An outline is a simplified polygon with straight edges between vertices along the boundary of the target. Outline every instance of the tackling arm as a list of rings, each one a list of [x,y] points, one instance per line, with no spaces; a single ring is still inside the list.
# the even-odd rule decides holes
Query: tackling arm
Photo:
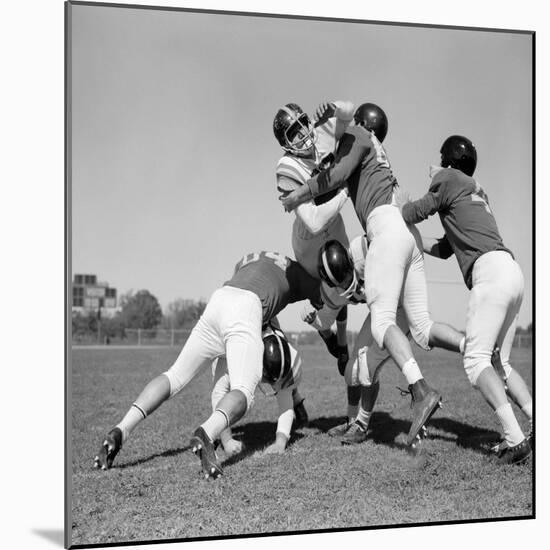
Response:
[[[443,259],[447,259],[453,254],[453,250],[446,236],[444,236],[438,239],[435,238],[425,237],[421,235],[422,243],[424,252],[432,256],[437,257]]]
[[[305,185],[282,198],[283,205],[286,211],[291,211],[301,204],[319,195],[322,195],[336,188],[343,187],[346,183],[348,178],[359,165],[368,151],[369,147],[365,140],[358,140],[358,136],[346,133],[342,138],[339,145],[337,159],[333,165],[328,169],[321,172],[313,178],[307,181]]]

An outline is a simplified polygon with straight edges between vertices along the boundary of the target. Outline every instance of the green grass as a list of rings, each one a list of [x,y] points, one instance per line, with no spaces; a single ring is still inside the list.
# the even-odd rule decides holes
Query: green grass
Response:
[[[344,447],[324,433],[340,421],[345,411],[345,387],[330,356],[320,347],[303,347],[304,376],[301,388],[312,424],[294,435],[289,449],[283,456],[262,455],[262,449],[273,440],[277,411],[275,399],[257,392],[254,409],[236,427],[237,436],[247,444],[247,452],[237,460],[230,459],[224,462],[224,477],[210,483],[201,478],[199,462],[187,446],[190,433],[210,414],[210,373],[204,373],[138,427],[115,461],[115,468],[106,472],[94,470],[91,462],[105,433],[120,419],[147,381],[170,366],[179,351],[175,349],[73,349],[72,411],[72,544],[87,544],[385,525],[528,516],[532,515],[532,466],[499,466],[487,452],[488,444],[498,437],[498,427],[493,414],[478,393],[470,387],[456,354],[438,351],[416,353],[425,376],[444,395],[444,407],[430,421],[430,435],[419,457],[412,457],[403,449],[410,422],[409,398],[402,398],[396,387],[406,385],[393,363],[385,367],[379,399],[371,424],[370,441],[355,447]],[[516,349],[512,358],[515,366],[531,385],[531,349]],[[522,425],[526,428],[525,419],[518,413]]]

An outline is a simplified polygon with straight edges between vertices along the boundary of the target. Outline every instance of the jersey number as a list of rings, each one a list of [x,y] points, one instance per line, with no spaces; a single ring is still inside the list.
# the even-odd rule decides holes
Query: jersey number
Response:
[[[474,202],[482,203],[482,204],[487,212],[492,215],[492,212],[489,206],[485,197],[485,195],[482,189],[476,181],[476,188],[475,192],[471,194],[471,200]]]
[[[257,261],[262,257],[266,257],[273,260],[274,264],[284,271],[285,271],[288,266],[289,261],[287,257],[275,252],[267,252],[263,251],[259,253],[252,253],[245,255],[242,259],[240,263],[240,267],[243,267],[248,264]]]

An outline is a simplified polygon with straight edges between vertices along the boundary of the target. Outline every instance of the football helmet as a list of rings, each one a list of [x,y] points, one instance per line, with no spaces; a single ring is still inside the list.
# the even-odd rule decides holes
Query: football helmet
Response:
[[[466,137],[458,135],[452,135],[446,139],[440,149],[441,157],[441,166],[445,168],[451,167],[461,171],[467,175],[472,176],[475,170],[477,163],[477,154],[476,149],[472,142]]]
[[[364,103],[355,110],[354,119],[356,125],[361,126],[374,133],[379,142],[382,143],[386,136],[388,129],[388,120],[384,111],[377,105],[373,103]]]
[[[297,156],[306,156],[310,154],[315,143],[316,139],[316,134],[312,123],[308,115],[296,103],[289,103],[279,109],[275,116],[273,123],[273,129],[275,137],[283,149]]]
[[[264,347],[263,362],[263,373],[262,380],[270,384],[273,384],[282,379],[287,375],[291,368],[291,355],[289,345],[287,341],[281,333],[272,331],[263,338]]]
[[[358,279],[355,271],[353,262],[346,248],[338,240],[329,240],[320,248],[318,259],[318,270],[320,278],[329,286],[340,289],[339,295],[348,299],[356,292],[358,285]]]

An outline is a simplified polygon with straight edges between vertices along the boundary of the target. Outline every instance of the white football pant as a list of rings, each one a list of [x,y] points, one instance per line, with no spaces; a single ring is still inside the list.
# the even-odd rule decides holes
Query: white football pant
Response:
[[[371,328],[372,327],[370,313],[363,324],[357,335],[353,351],[347,364],[344,375],[345,381],[348,386],[369,386],[375,382],[380,374],[381,368],[390,357],[389,353],[386,349],[381,349],[374,340]],[[407,319],[402,308],[398,307],[396,319],[397,324],[404,334],[408,334],[409,329]]]
[[[164,374],[170,379],[171,397],[182,389],[200,372],[206,367],[211,367],[213,360],[222,355],[226,355],[231,390],[240,390],[246,396],[248,409],[252,405],[255,389],[262,376],[263,347],[262,334],[262,307],[259,297],[253,292],[228,286],[224,286],[214,292],[201,317],[195,326],[174,364]]]
[[[507,251],[493,251],[484,254],[478,258],[474,264],[472,274],[472,283],[467,312],[464,367],[471,384],[475,386],[480,373],[486,368],[491,366],[491,356],[495,345],[499,346],[502,363],[507,377],[511,371],[509,360],[517,322],[517,318],[523,297],[524,283],[523,275],[519,266]]]
[[[372,334],[379,347],[383,348],[384,335],[389,326],[396,325],[396,313],[400,299],[406,314],[412,336],[417,344],[424,349],[429,349],[429,335],[433,324],[428,309],[428,300],[423,258],[418,230],[413,226],[408,226],[404,221],[398,208],[392,205],[384,205],[376,208],[371,212],[367,220],[367,238],[369,242],[364,273],[365,285],[365,292],[372,319]]]

